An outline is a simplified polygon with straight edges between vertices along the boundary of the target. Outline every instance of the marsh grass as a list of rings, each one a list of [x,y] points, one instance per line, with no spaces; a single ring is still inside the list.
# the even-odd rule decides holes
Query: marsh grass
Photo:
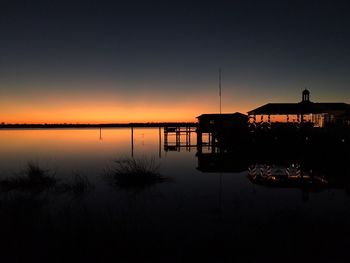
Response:
[[[91,191],[94,187],[90,182],[87,177],[78,173],[75,173],[73,179],[71,183],[71,191],[76,194],[82,194]]]
[[[68,183],[64,183],[57,185],[57,188],[58,192],[68,192],[72,193],[76,195],[81,195],[90,192],[94,187],[94,185],[90,183],[90,182],[87,177],[79,173],[75,172],[72,179]]]
[[[140,159],[130,158],[121,158],[114,161],[115,166],[106,172],[105,174],[112,184],[120,188],[127,189],[131,189],[142,188],[166,181],[170,180],[159,173],[160,164],[155,161],[155,158],[144,158]]]
[[[90,192],[94,187],[90,182],[87,177],[79,173],[75,172],[70,180],[66,182],[56,179],[55,174],[48,170],[43,169],[38,163],[32,162],[28,162],[24,170],[18,174],[0,180],[0,190],[4,192],[17,191],[21,192],[36,193],[40,193],[45,191],[49,191],[56,194],[71,193],[75,195],[81,195]]]
[[[49,170],[45,170],[40,167],[38,163],[32,162],[28,162],[26,168],[18,175],[6,178],[0,181],[0,188],[4,191],[9,191],[13,190],[35,192],[41,192],[49,189],[55,187],[57,181],[54,174],[50,173]]]

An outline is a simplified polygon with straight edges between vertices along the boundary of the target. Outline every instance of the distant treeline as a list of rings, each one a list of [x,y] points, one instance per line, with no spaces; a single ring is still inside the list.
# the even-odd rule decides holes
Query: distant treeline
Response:
[[[126,127],[196,127],[198,123],[192,122],[160,122],[158,123],[126,123],[122,124],[118,123],[103,124],[65,124],[67,123],[61,124],[6,124],[4,123],[0,124],[0,128],[12,128],[10,129],[17,128],[72,128],[103,128]]]

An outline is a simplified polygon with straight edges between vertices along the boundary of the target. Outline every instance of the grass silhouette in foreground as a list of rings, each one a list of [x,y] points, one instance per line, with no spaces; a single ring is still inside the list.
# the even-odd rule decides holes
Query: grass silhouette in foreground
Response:
[[[61,182],[63,181],[59,179],[56,179],[55,174],[49,170],[45,170],[37,162],[28,162],[26,167],[20,174],[11,176],[0,180],[0,190],[3,192],[17,191],[21,192],[36,193],[49,192],[59,194],[70,193],[76,195],[81,195],[89,192],[95,187],[90,182],[87,177],[78,173],[74,173],[70,180]],[[129,158],[121,158],[114,161],[115,166],[105,172],[105,176],[110,184],[119,188],[134,191],[138,191],[161,182],[168,181],[170,180],[159,173],[159,163],[156,163],[155,158],[147,158],[145,157],[141,159]]]
[[[59,185],[57,185],[57,188],[61,190],[61,192],[70,192],[76,195],[82,195],[82,194],[90,192],[94,187],[95,186],[91,184],[87,177],[78,173],[74,173],[73,179],[68,183],[64,183]]]
[[[106,172],[106,175],[112,184],[120,188],[127,189],[141,189],[148,186],[151,186],[158,183],[170,180],[159,173],[159,169],[160,165],[156,162],[154,157],[149,159],[145,158],[140,159],[130,158],[121,158],[114,161],[115,165],[112,169]]]
[[[87,177],[82,175],[78,173],[75,173],[72,180],[68,182],[61,182],[55,178],[55,174],[51,172],[40,167],[39,163],[32,162],[28,162],[26,168],[18,175],[6,178],[0,181],[0,189],[5,192],[12,191],[30,192],[35,193],[39,193],[50,190],[56,193],[64,193],[83,194],[90,191],[94,187],[89,181]]]
[[[45,190],[50,189],[56,186],[57,181],[54,174],[52,174],[47,170],[42,169],[37,163],[33,162],[28,162],[26,169],[22,171],[20,175],[15,176],[6,178],[0,181],[0,186],[3,191],[9,191],[13,190],[24,191],[37,192],[41,192]]]

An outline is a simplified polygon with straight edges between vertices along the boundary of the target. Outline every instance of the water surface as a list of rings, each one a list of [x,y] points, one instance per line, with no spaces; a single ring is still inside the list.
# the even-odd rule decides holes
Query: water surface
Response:
[[[347,183],[315,185],[314,181],[301,184],[265,184],[265,180],[255,181],[249,177],[253,168],[258,170],[256,174],[260,175],[265,164],[255,166],[250,163],[237,170],[237,163],[232,158],[232,169],[219,169],[216,163],[205,158],[203,170],[196,147],[184,147],[171,151],[165,151],[163,129],[159,137],[159,128],[133,129],[133,141],[130,127],[114,129],[71,129],[0,130],[0,156],[1,178],[15,176],[25,168],[28,161],[36,162],[46,169],[52,171],[59,180],[69,180],[75,172],[86,176],[94,186],[93,190],[79,197],[66,194],[58,194],[2,193],[2,205],[3,224],[10,224],[9,231],[2,234],[13,240],[5,245],[10,251],[19,249],[32,251],[31,258],[38,259],[31,244],[42,244],[46,252],[41,256],[46,260],[54,249],[75,250],[77,258],[110,258],[116,256],[112,251],[117,250],[120,257],[127,261],[140,257],[145,261],[151,260],[182,262],[193,259],[227,261],[244,258],[249,262],[269,260],[278,261],[282,255],[285,261],[313,257],[321,261],[336,260],[343,261],[350,234],[350,197]],[[160,165],[160,173],[172,180],[139,191],[130,192],[108,184],[104,178],[105,171],[114,166],[114,159],[132,157],[137,158],[154,158]],[[274,169],[283,172],[288,166],[269,164]],[[134,249],[141,253],[132,256],[121,252]],[[231,163],[231,156],[226,157],[226,165]],[[95,248],[96,254],[89,252],[87,248]],[[211,153],[210,147],[202,152]],[[196,138],[194,133],[191,139],[195,143]],[[16,228],[14,237],[12,228]],[[105,244],[102,250],[100,242]],[[23,240],[18,243],[18,236]],[[115,246],[118,242],[120,251]],[[13,224],[13,218],[18,218]]]

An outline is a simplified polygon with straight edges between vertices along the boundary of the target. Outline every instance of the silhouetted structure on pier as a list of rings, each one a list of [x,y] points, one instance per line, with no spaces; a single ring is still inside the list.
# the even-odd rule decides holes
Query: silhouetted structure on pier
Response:
[[[196,145],[191,143],[191,134],[196,132],[197,128],[196,127],[188,126],[166,126],[168,127],[164,127],[164,149],[166,152],[169,151],[180,151],[181,148],[185,148],[188,151],[190,151],[192,147],[196,147]],[[184,135],[185,137],[185,141],[181,140],[181,139]],[[174,138],[173,140],[170,138]]]
[[[298,103],[269,103],[248,112],[250,123],[255,126],[258,125],[278,123],[290,123],[299,124],[308,123],[312,125],[312,127],[319,127],[321,128],[329,126],[348,126],[350,123],[350,105],[345,103],[315,103],[310,101],[310,93],[306,88],[302,93],[302,101]]]
[[[221,143],[227,143],[226,139],[232,140],[236,138],[240,138],[246,134],[247,134],[247,128],[248,116],[241,113],[237,112],[232,114],[203,114],[197,117],[198,121],[197,140],[197,144],[199,151],[202,144],[213,146],[212,149],[214,150],[216,146],[220,146]],[[208,134],[208,142],[203,142],[203,134]]]

